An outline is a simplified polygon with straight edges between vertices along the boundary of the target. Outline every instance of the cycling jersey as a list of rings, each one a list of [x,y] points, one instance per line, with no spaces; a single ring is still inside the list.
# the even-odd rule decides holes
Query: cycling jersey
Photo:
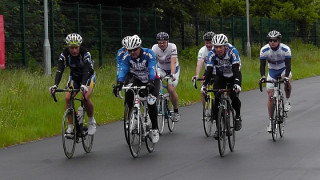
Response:
[[[235,47],[228,43],[224,54],[223,57],[220,57],[216,54],[214,49],[211,50],[208,55],[209,58],[208,59],[207,66],[215,67],[216,69],[216,74],[220,76],[226,77],[228,78],[233,76],[234,74],[233,75],[232,65],[235,64],[239,64],[239,69],[241,66],[241,62],[238,51]]]
[[[124,54],[121,65],[119,69],[119,73],[117,79],[117,81],[122,82],[124,81],[126,76],[128,72],[132,73],[132,75],[138,79],[143,83],[145,83],[149,81],[150,80],[154,81],[156,76],[156,60],[154,52],[150,49],[146,48],[141,48],[140,54],[138,58],[132,58],[130,54],[128,52]]]
[[[116,59],[117,61],[117,78],[118,76],[119,70],[121,62],[121,61],[123,57],[126,52],[124,48],[120,48],[117,53]]]
[[[82,83],[80,84],[86,85],[88,80],[94,73],[93,67],[93,63],[91,59],[91,54],[84,48],[80,46],[80,51],[78,56],[72,56],[70,53],[68,48],[65,48],[65,49],[60,55],[58,62],[56,74],[55,79],[55,84],[58,85],[60,83],[64,69],[68,66],[70,67],[70,76],[71,76],[78,79]]]
[[[168,43],[168,45],[166,49],[165,50],[161,50],[158,45],[159,44],[154,44],[152,48],[153,51],[155,52],[157,60],[158,60],[158,68],[162,69],[166,71],[169,71],[169,73],[173,73],[171,71],[171,57],[176,57],[176,67],[179,66],[177,51],[177,48],[175,44],[173,43]]]
[[[268,65],[269,73],[272,78],[276,79],[278,75],[282,73],[282,71],[286,69],[285,60],[286,59],[291,59],[291,49],[286,45],[282,43],[281,42],[276,50],[272,50],[269,44],[267,44],[263,47],[261,48],[260,55],[260,60],[264,60],[268,61]]]
[[[204,46],[199,50],[198,55],[198,61],[203,61],[205,64],[205,71],[207,70],[208,55],[210,51],[206,46]],[[213,74],[215,75],[216,73],[215,66],[213,69]],[[205,77],[205,72],[204,74]]]

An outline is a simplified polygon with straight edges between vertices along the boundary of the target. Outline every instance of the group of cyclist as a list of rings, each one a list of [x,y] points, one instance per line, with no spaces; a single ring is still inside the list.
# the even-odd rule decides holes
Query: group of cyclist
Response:
[[[117,84],[112,91],[116,97],[124,85],[131,83],[138,86],[147,86],[149,92],[155,97],[159,96],[160,82],[159,77],[170,75],[171,79],[168,82],[168,90],[174,109],[174,121],[179,121],[181,115],[178,110],[178,97],[176,90],[179,81],[180,69],[178,58],[177,48],[174,43],[169,42],[169,36],[166,32],[161,32],[156,35],[157,44],[153,44],[152,49],[142,47],[142,41],[138,35],[128,36],[124,37],[122,41],[122,48],[119,49],[117,55]],[[232,105],[236,113],[235,130],[238,131],[242,128],[241,109],[241,102],[238,95],[241,91],[242,74],[241,73],[241,61],[238,50],[228,42],[227,36],[223,34],[216,34],[212,31],[204,33],[203,38],[205,45],[199,50],[196,69],[196,74],[192,79],[198,79],[204,63],[205,69],[203,77],[204,80],[201,89],[201,100],[204,105],[204,94],[206,94],[209,82],[213,84],[213,89],[225,89],[228,83],[232,89],[230,97],[232,101]],[[67,87],[79,89],[83,92],[86,98],[84,105],[89,119],[88,128],[88,134],[93,135],[96,131],[96,122],[93,115],[93,104],[90,99],[96,80],[96,78],[90,53],[85,48],[81,46],[83,39],[79,34],[73,33],[66,36],[66,42],[67,46],[61,54],[59,58],[54,85],[49,88],[51,94],[57,89],[62,77],[65,67],[69,66],[70,72]],[[260,51],[260,83],[269,80],[275,80],[280,76],[284,79],[286,96],[285,103],[285,110],[290,111],[291,77],[292,77],[291,68],[291,51],[289,47],[281,42],[282,35],[278,31],[274,30],[268,33],[269,43],[262,47]],[[157,143],[159,139],[159,134],[157,120],[158,114],[156,104],[148,104],[150,118],[152,122],[152,139],[153,143]],[[273,92],[273,84],[267,84],[269,120],[271,117],[271,100]],[[133,106],[133,92],[127,91],[125,95],[125,103],[127,103],[130,110]],[[217,110],[219,102],[219,98],[215,97],[213,111],[213,118],[217,118]],[[70,118],[67,130],[70,134],[73,130],[72,120]],[[70,100],[70,94],[66,92],[66,109]],[[265,67],[268,60],[268,74],[266,78],[265,74]],[[271,133],[271,120],[267,130]],[[215,131],[214,137],[218,138],[218,133]]]

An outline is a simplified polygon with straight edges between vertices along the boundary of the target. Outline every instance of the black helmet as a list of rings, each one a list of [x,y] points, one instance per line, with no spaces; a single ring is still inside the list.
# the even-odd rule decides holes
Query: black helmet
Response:
[[[164,40],[168,41],[169,39],[169,35],[165,32],[161,32],[157,34],[156,39],[156,40],[160,41],[158,40]]]
[[[214,32],[210,31],[208,32],[206,32],[203,36],[203,40],[208,41],[212,41],[212,39],[215,34]]]

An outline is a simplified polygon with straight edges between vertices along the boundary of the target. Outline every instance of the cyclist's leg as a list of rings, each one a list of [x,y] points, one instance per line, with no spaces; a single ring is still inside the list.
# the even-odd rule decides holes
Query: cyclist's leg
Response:
[[[289,78],[289,82],[285,83],[284,89],[285,93],[286,94],[284,104],[285,102],[285,111],[289,111],[291,108],[290,100],[291,90],[292,89],[291,82],[292,74],[291,71],[288,77]],[[285,70],[281,73],[281,77],[284,78],[285,76]]]
[[[69,76],[68,82],[67,83],[67,87],[70,87],[76,89],[74,88],[79,88],[79,85],[74,81],[72,76]],[[66,92],[65,95],[65,109],[67,109],[69,105],[71,96],[71,93]],[[73,121],[71,116],[68,117],[69,125],[69,129],[72,130],[72,127]]]
[[[239,98],[237,93],[235,91],[231,91],[230,94],[230,98],[232,102],[232,106],[234,109],[236,113],[235,130],[235,131],[239,131],[242,127],[241,110],[241,102]],[[231,89],[233,87],[236,82],[234,77],[231,78],[227,80],[230,82]],[[241,80],[240,78],[240,82],[241,83]],[[240,86],[242,85],[240,84]]]
[[[224,77],[220,76],[216,76],[214,80],[214,82],[213,89],[215,90],[220,89],[224,89],[226,86],[226,81]],[[215,93],[215,98],[214,102],[215,101],[213,109],[213,119],[216,120],[217,120],[218,112],[219,111],[218,107],[220,102],[220,98],[217,95],[217,93]],[[217,139],[218,139],[218,132],[216,128],[216,132],[214,134],[214,138]]]
[[[88,119],[88,134],[91,135],[95,134],[96,128],[96,122],[94,116],[94,106],[90,98],[93,92],[93,88],[94,88],[96,82],[96,78],[95,74],[92,74],[87,81],[86,85],[88,89],[89,90],[85,93],[86,101],[84,101],[84,105],[87,113]]]
[[[153,92],[152,95],[158,98],[160,90],[160,78],[156,77],[155,82],[154,80],[155,87]]]
[[[272,99],[274,91],[274,85],[271,83],[267,83],[266,86],[268,96],[268,100],[267,104],[269,117],[268,122],[269,120],[269,124],[267,128],[267,131],[269,132],[273,131],[271,129],[271,121],[272,105],[273,102],[271,101],[274,99]],[[272,78],[268,72],[267,80],[270,81],[276,81],[276,79]]]
[[[176,88],[178,84],[180,72],[180,68],[177,68],[176,70],[175,77],[175,81],[172,81],[170,78],[168,81],[168,90],[170,95],[170,99],[174,107],[174,110],[177,111],[178,109],[178,96],[176,92]]]

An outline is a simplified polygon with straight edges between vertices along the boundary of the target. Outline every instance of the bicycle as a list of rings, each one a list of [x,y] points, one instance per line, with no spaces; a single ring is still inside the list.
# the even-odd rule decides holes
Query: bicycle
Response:
[[[144,97],[139,96],[141,91],[142,93],[142,90],[148,90],[146,86],[132,86],[132,84],[128,84],[127,86],[123,86],[122,89],[125,90],[130,90],[133,92],[134,96],[134,104],[130,112],[129,111],[128,121],[129,121],[127,129],[128,129],[127,133],[128,143],[131,155],[135,158],[138,157],[141,147],[142,141],[145,141],[147,149],[149,153],[153,152],[155,145],[152,141],[152,123],[148,114],[148,96]],[[118,96],[122,99],[123,98],[119,92]]]
[[[83,100],[81,99],[75,98],[76,94],[80,91],[80,89],[75,89],[69,88],[65,89],[57,89],[52,93],[52,97],[56,103],[57,101],[55,94],[57,92],[67,92],[71,94],[70,103],[69,101],[68,107],[65,111],[63,116],[62,127],[62,139],[64,152],[67,158],[71,159],[74,153],[76,143],[80,143],[81,140],[83,147],[83,148],[86,153],[90,152],[92,148],[94,137],[94,135],[88,135],[88,119],[86,115],[85,117],[86,112],[84,106],[84,101],[86,101],[84,94],[81,95],[85,98]],[[80,102],[80,107],[84,109],[82,114],[77,114],[79,113],[75,110],[75,106],[74,102],[75,100]],[[69,133],[67,131],[70,117],[72,120],[73,128],[73,132]]]
[[[165,119],[167,122],[169,131],[172,132],[174,129],[175,121],[174,123],[173,115],[174,111],[173,110],[173,106],[170,100],[170,96],[168,92],[168,80],[171,78],[170,75],[167,75],[163,77],[160,77],[160,89],[159,96],[157,101],[158,119],[158,127],[160,136],[163,133],[164,129]],[[166,89],[166,93],[164,93],[165,91]]]
[[[234,151],[235,143],[235,122],[236,120],[235,115],[235,111],[231,104],[231,100],[229,94],[231,90],[230,89],[229,84],[227,84],[227,89],[206,90],[209,92],[215,92],[217,98],[221,98],[218,107],[218,115],[216,121],[216,125],[218,132],[218,141],[219,153],[221,157],[223,157],[225,152],[226,142],[228,138],[228,143],[230,151],[232,152]],[[212,112],[212,120],[213,118],[213,110]]]
[[[215,122],[212,117],[211,114],[213,110],[214,104],[214,96],[213,92],[208,92],[208,93],[203,96],[205,96],[204,98],[205,102],[204,103],[202,116],[203,126],[206,137],[208,137],[212,136],[212,129],[214,128],[213,125]],[[205,79],[199,78],[197,79],[193,79],[193,85],[197,90],[197,86],[196,81],[202,81]],[[212,90],[213,88],[213,78],[212,78],[208,85],[208,89]]]
[[[284,83],[284,79],[283,81],[280,76],[278,76],[276,81],[265,81],[263,82],[259,81],[259,87],[261,92],[263,91],[262,88],[262,83],[272,83],[274,86],[273,90],[274,90],[272,98],[271,123],[271,130],[272,138],[274,142],[278,139],[278,137],[282,138],[284,133],[285,121],[287,117],[287,113],[284,109],[284,94],[282,89],[281,88],[281,84]]]

